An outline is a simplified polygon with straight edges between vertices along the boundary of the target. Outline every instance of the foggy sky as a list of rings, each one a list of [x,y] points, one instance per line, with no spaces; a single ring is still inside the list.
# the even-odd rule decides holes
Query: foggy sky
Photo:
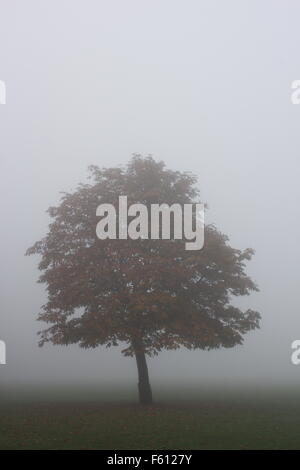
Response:
[[[26,249],[46,234],[49,220],[45,210],[59,201],[59,192],[74,189],[77,183],[86,179],[88,165],[113,166],[126,163],[134,152],[164,160],[169,168],[193,172],[198,175],[202,198],[209,206],[207,220],[229,235],[232,246],[243,249],[251,246],[257,253],[246,269],[260,287],[260,291],[237,302],[244,307],[259,310],[262,314],[261,330],[246,335],[244,345],[230,350],[188,352],[184,350],[164,353],[149,362],[151,380],[247,382],[273,381],[285,384],[299,381],[300,367],[290,365],[291,341],[300,338],[299,290],[300,286],[299,156],[300,144],[300,106],[291,105],[291,81],[300,79],[299,28],[300,6],[298,1],[280,0],[217,0],[159,0],[50,0],[0,0],[0,79],[7,83],[7,105],[0,105],[1,207],[1,289],[0,338],[7,343],[7,366],[0,366],[0,382],[8,384],[18,382],[71,382],[136,380],[135,360],[122,357],[118,348],[89,350],[72,347],[37,346],[37,331],[44,326],[35,320],[40,307],[46,300],[44,286],[36,283],[38,257],[24,257]]]

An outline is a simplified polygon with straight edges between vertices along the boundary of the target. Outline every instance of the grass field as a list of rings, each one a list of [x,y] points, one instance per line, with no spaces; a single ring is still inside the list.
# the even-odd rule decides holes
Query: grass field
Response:
[[[132,390],[119,388],[111,390],[92,390],[68,389],[57,391],[51,390],[44,394],[38,390],[23,395],[23,401],[6,392],[1,395],[0,418],[0,449],[104,449],[108,450],[173,449],[300,449],[300,400],[297,390],[281,391],[271,389],[257,390],[240,389],[236,390],[181,389],[174,392],[174,387],[161,390],[157,396],[157,403],[150,407],[140,407],[134,403],[135,397]]]

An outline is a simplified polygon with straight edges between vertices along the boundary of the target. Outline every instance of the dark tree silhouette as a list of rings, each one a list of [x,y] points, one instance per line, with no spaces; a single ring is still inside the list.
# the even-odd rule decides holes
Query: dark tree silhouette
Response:
[[[253,249],[240,250],[232,248],[228,243],[228,238],[211,225],[205,227],[205,242],[203,250],[191,251],[185,250],[185,240],[109,240],[99,240],[96,235],[96,226],[100,219],[96,215],[96,209],[100,203],[111,203],[117,207],[119,195],[128,195],[128,204],[142,203],[148,206],[153,203],[179,204],[199,202],[199,193],[196,187],[196,176],[167,169],[162,162],[157,162],[151,157],[134,156],[125,168],[101,169],[95,166],[90,167],[90,184],[80,184],[73,193],[64,193],[58,207],[50,207],[48,211],[52,219],[47,235],[30,248],[26,254],[41,254],[39,282],[47,284],[48,302],[43,307],[38,319],[49,324],[47,328],[40,332],[40,346],[47,342],[66,345],[76,343],[85,348],[94,348],[100,345],[113,346],[124,344],[123,355],[135,356],[138,370],[140,403],[147,404],[153,402],[147,367],[146,357],[158,354],[163,349],[169,350],[184,347],[191,349],[212,349],[222,347],[230,348],[243,342],[243,337],[248,331],[259,327],[260,314],[252,310],[242,311],[231,304],[232,296],[243,296],[259,289],[245,273],[245,261],[250,260],[253,254]]]

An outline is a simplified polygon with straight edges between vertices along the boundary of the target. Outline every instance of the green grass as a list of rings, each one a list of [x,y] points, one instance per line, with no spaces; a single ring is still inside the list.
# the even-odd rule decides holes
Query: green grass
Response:
[[[40,400],[30,401],[30,393],[22,400],[2,398],[2,405],[0,409],[0,449],[105,449],[109,450],[170,449],[300,449],[300,401],[297,391],[247,390],[239,389],[234,391],[222,390],[180,389],[175,393],[170,389],[160,390],[157,404],[149,407],[141,407],[133,403],[132,390],[123,390],[119,388],[112,395],[108,389],[97,401],[91,401],[96,391],[78,395],[79,391],[66,390],[60,395],[50,391],[43,396],[39,393]]]

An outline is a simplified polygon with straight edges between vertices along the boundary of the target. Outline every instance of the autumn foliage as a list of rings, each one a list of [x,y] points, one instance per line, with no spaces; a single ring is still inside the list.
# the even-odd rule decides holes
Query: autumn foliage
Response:
[[[248,331],[259,327],[260,314],[252,310],[243,311],[231,303],[233,296],[244,296],[258,288],[245,272],[245,262],[251,259],[254,250],[248,249],[242,251],[231,247],[226,236],[211,225],[205,227],[205,238],[204,249],[197,251],[185,251],[185,240],[109,240],[99,240],[96,235],[96,225],[100,218],[95,215],[99,203],[111,203],[117,207],[119,195],[127,195],[129,204],[142,203],[148,206],[153,203],[200,203],[194,175],[166,169],[162,162],[157,162],[150,157],[135,156],[126,167],[104,169],[94,166],[90,168],[90,182],[79,185],[73,193],[64,193],[58,206],[49,208],[48,212],[52,220],[47,235],[31,247],[26,254],[41,254],[39,266],[41,274],[38,281],[45,284],[48,294],[48,302],[43,306],[38,318],[48,326],[40,332],[40,346],[47,342],[66,345],[76,343],[85,348],[94,348],[101,345],[112,346],[122,345],[122,354],[136,357],[139,373],[140,398],[142,402],[149,403],[152,399],[145,356],[155,355],[165,348],[169,350],[184,347],[191,349],[212,349],[222,347],[230,348],[243,342],[243,337]]]

